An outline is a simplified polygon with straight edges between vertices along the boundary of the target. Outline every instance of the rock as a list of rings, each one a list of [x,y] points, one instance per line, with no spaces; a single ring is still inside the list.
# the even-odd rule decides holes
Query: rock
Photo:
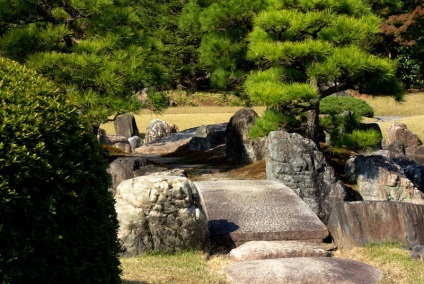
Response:
[[[119,149],[125,152],[126,153],[131,153],[131,146],[129,142],[125,136],[121,135],[99,135],[98,138],[100,144],[110,145],[111,146]]]
[[[334,283],[343,284],[366,284],[376,283],[381,280],[383,276],[381,272],[373,267],[356,261],[337,258],[328,258],[324,257],[312,258],[299,257],[301,258],[287,258],[275,259],[257,260],[240,262],[230,265],[224,269],[224,274],[231,284],[273,284],[277,283],[292,284],[303,284],[307,283],[322,284]]]
[[[328,228],[335,242],[339,248],[348,248],[365,245],[369,243],[380,243],[390,241],[396,241],[405,246],[411,247],[424,242],[424,205],[405,203],[384,201],[365,201],[361,202],[339,202],[334,204],[334,207],[329,219]]]
[[[171,252],[188,249],[195,250],[204,250],[208,248],[209,241],[205,215],[201,207],[198,193],[192,182],[185,177],[167,176],[143,176],[124,181],[118,186],[115,205],[119,224],[118,236],[124,248],[126,256],[135,256],[147,251],[166,251]]]
[[[232,116],[227,126],[226,132],[227,134],[227,138],[226,159],[235,163],[252,163],[261,160],[263,157],[263,149],[265,140],[264,138],[260,138],[252,140],[248,136],[248,132],[249,128],[258,116],[254,110],[250,109],[240,109]]]
[[[154,119],[154,120],[150,122],[146,129],[145,141],[145,144],[148,144],[158,140],[163,137],[165,137],[172,133],[174,133],[178,132],[178,127],[175,125],[171,123],[164,121],[160,119]]]
[[[118,186],[122,181],[129,179],[139,176],[149,175],[149,174],[158,172],[162,172],[167,170],[167,168],[163,167],[156,166],[152,164],[147,160],[141,157],[129,157],[120,157],[112,161],[109,165],[107,171],[111,174],[112,180],[111,191],[114,197]]]
[[[394,121],[388,126],[386,137],[387,135],[386,141],[386,145],[390,145],[395,142],[398,141],[402,143],[404,145],[406,154],[407,154],[414,149],[423,144],[420,140],[417,135],[408,130],[405,124]]]
[[[411,180],[416,188],[422,192],[424,192],[424,166],[420,165],[408,165],[404,170],[406,177]]]
[[[405,147],[403,143],[397,140],[388,145],[388,147],[386,149],[391,153],[405,155]]]
[[[422,245],[417,245],[413,247],[410,253],[410,255],[413,259],[418,260],[424,261],[424,246]]]
[[[346,177],[351,184],[356,184],[356,190],[361,196],[363,200],[397,201],[408,202],[419,204],[424,204],[424,193],[420,191],[415,187],[413,182],[406,176],[401,166],[386,157],[375,155],[365,156],[359,155],[349,159],[346,163],[345,168]],[[414,170],[410,169],[411,175],[413,175]]]
[[[127,139],[134,136],[139,136],[139,131],[137,127],[134,115],[128,114],[123,114],[125,115],[120,115],[116,118],[114,122],[115,132],[118,135],[122,135],[126,137],[126,139]]]
[[[346,197],[345,191],[335,175],[334,169],[327,163],[323,154],[312,140],[303,137],[296,133],[290,133],[283,131],[275,131],[270,133],[266,141],[265,148],[266,171],[268,179],[280,181],[295,191],[319,218],[326,224],[333,203],[337,201],[343,201]]]
[[[143,143],[141,138],[138,136],[134,136],[129,138],[128,139],[129,144],[130,142],[131,147],[131,151],[134,152],[136,148],[141,147]]]
[[[240,261],[246,261],[264,259],[286,258],[301,257],[327,257],[331,254],[320,246],[312,243],[292,241],[250,241],[230,251],[229,257],[231,261],[239,262]]]
[[[211,125],[201,125],[196,131],[195,135],[190,141],[188,146],[190,151],[205,151],[215,147],[225,142],[225,131],[215,131]]]

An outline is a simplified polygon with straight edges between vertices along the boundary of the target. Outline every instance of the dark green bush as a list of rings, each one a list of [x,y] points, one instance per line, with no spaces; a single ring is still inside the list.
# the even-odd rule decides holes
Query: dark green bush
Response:
[[[381,133],[373,129],[369,129],[367,130],[355,130],[350,133],[342,135],[338,140],[332,141],[331,145],[334,147],[345,147],[356,150],[369,149],[377,148],[377,144],[381,143],[382,138]]]
[[[331,95],[321,100],[320,105],[320,114],[339,114],[345,111],[351,111],[360,116],[370,117],[374,117],[374,111],[371,106],[370,106],[364,101],[360,99],[352,97],[345,97]]]
[[[113,199],[108,192],[109,176],[106,172],[106,164],[101,155],[101,150],[95,138],[79,120],[79,115],[58,88],[32,71],[25,68],[12,61],[0,57],[0,283],[119,283],[120,270],[117,255],[121,250],[117,239],[117,222]]]

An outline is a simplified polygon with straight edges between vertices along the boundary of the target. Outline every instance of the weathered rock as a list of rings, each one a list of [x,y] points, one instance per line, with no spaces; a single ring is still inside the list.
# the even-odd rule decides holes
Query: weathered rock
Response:
[[[246,261],[264,259],[286,258],[301,257],[327,257],[331,254],[328,252],[319,245],[311,243],[294,241],[250,241],[230,251],[229,259],[236,262],[241,261]]]
[[[143,176],[124,181],[118,186],[116,198],[116,208],[119,225],[118,237],[126,250],[126,255],[138,255],[144,252],[153,250],[162,251],[175,251],[187,249],[199,250],[208,248],[208,233],[205,216],[201,207],[198,193],[192,182],[185,177],[165,176]]]
[[[227,248],[233,248],[249,241],[277,241],[290,240],[320,243],[329,235],[325,226],[300,198],[289,188],[280,182],[267,180],[226,180],[224,181],[199,181],[193,182],[199,191],[207,219],[210,233],[211,241]]]
[[[406,177],[410,179],[413,183],[416,188],[422,192],[424,192],[424,166],[420,165],[410,165],[403,169],[404,170]]]
[[[215,147],[220,144],[225,142],[225,131],[215,131],[211,125],[202,125],[197,129],[195,134],[189,143],[189,151],[205,151]]]
[[[337,201],[343,201],[346,196],[345,190],[337,179],[333,168],[327,163],[323,154],[312,140],[305,138],[298,134],[281,131],[274,131],[269,134],[265,146],[265,154],[267,178],[273,180],[279,180],[295,191],[320,219],[326,224],[333,203]]]
[[[226,157],[229,161],[237,163],[252,163],[261,160],[263,157],[263,149],[265,141],[264,137],[251,140],[248,136],[248,132],[249,128],[258,116],[254,110],[250,109],[240,109],[232,116],[227,126],[226,132],[227,134],[227,139]]]
[[[134,115],[130,114],[123,114],[125,115],[120,115],[116,118],[114,122],[115,132],[118,135],[122,135],[126,137],[126,139],[127,139],[134,136],[139,136],[139,131],[137,127]]]
[[[413,247],[410,253],[410,255],[413,259],[418,260],[424,261],[424,246],[422,245],[417,245]]]
[[[348,248],[365,245],[369,243],[378,243],[390,241],[396,241],[403,245],[410,247],[424,243],[424,205],[420,205],[408,203],[373,201],[365,201],[361,202],[340,202],[335,204],[329,219],[328,227],[332,236],[339,248]]]
[[[165,137],[172,133],[174,133],[178,132],[178,127],[175,125],[171,123],[164,121],[160,119],[154,119],[154,120],[150,122],[146,129],[145,141],[145,144],[148,144],[158,140],[163,137]]]
[[[158,172],[162,172],[167,170],[167,168],[163,167],[156,166],[152,164],[147,160],[141,157],[120,157],[112,161],[109,165],[107,170],[111,175],[112,178],[111,191],[114,197],[118,186],[122,181],[129,179],[139,176],[149,175],[149,174]]]
[[[111,146],[119,149],[125,152],[126,153],[131,153],[131,146],[129,142],[125,136],[121,135],[99,135],[98,138],[100,144],[103,144]]]
[[[350,183],[356,184],[356,190],[361,196],[363,200],[398,201],[409,202],[419,204],[424,204],[424,193],[414,186],[414,184],[405,174],[401,166],[386,157],[375,155],[365,156],[359,155],[349,159],[346,163],[345,168],[346,176]],[[414,169],[410,169],[413,176]]]
[[[386,137],[387,135],[386,141],[386,145],[390,145],[395,142],[398,141],[402,143],[404,145],[406,153],[407,154],[415,148],[421,145],[422,145],[422,143],[416,134],[415,134],[408,130],[405,124],[394,121],[388,126]]]
[[[224,273],[231,284],[273,284],[277,283],[292,284],[304,284],[308,283],[321,284],[335,283],[340,284],[366,284],[376,283],[382,279],[382,273],[373,267],[356,261],[337,258],[328,258],[324,257],[312,258],[307,258],[302,257],[298,258],[287,258],[275,259],[257,260],[241,262],[236,263],[224,268]]]
[[[140,147],[142,144],[143,143],[141,138],[138,136],[134,136],[129,138],[128,137],[128,142],[129,142],[131,147],[131,151],[134,152],[136,148]]]
[[[404,144],[400,141],[395,141],[388,145],[386,149],[391,153],[404,155],[405,153],[405,148]]]

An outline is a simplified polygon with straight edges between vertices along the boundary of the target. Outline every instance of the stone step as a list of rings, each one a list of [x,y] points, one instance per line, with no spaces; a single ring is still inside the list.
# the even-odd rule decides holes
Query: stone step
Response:
[[[229,259],[234,262],[267,259],[285,258],[302,257],[326,257],[331,256],[331,253],[325,250],[322,246],[312,243],[293,241],[250,241],[230,251]]]
[[[224,181],[199,181],[194,183],[198,190],[208,223],[211,241],[224,246],[233,248],[249,241],[277,241],[290,240],[311,242],[321,244],[323,239],[329,235],[326,227],[301,199],[289,188],[280,182],[267,180],[226,180]]]
[[[337,258],[322,257],[312,258],[300,257],[298,258],[289,258],[271,259],[237,262],[226,267],[223,271],[228,281],[233,284],[304,284],[308,283],[319,284],[337,283],[338,284],[366,284],[376,283],[381,280],[383,276],[381,272],[373,267],[356,261]]]

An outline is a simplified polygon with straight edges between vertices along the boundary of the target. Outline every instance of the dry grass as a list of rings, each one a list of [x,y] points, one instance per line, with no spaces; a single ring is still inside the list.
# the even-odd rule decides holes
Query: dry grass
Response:
[[[413,284],[424,283],[424,261],[416,261],[409,257],[409,252],[396,244],[390,243],[378,245],[370,245],[363,248],[355,248],[351,250],[336,251],[335,256],[338,257],[356,260],[376,267],[383,273],[384,277],[380,284]]]
[[[123,273],[121,277],[123,283],[131,284],[152,283],[158,284],[165,283],[175,283],[196,284],[200,283],[221,284],[227,283],[224,278],[219,272],[229,263],[225,256],[219,255],[208,258],[207,255],[201,252],[181,252],[172,255],[162,254],[147,254],[139,257],[127,258],[121,258],[121,264],[123,269]]]
[[[370,106],[374,108],[375,116],[409,116],[422,115],[424,111],[423,112],[424,102],[424,93],[423,92],[419,93],[413,93],[405,95],[404,101],[400,102],[396,102],[393,98],[384,96],[375,97],[367,96],[358,96],[365,100]]]
[[[158,114],[147,110],[143,110],[139,113],[135,115],[136,122],[140,133],[144,133],[149,123],[154,119],[158,118],[177,125],[180,131],[187,129],[204,125],[228,122],[235,112],[243,107],[221,107],[217,106],[207,107],[203,106],[201,107],[174,107],[167,109],[162,113]],[[105,129],[108,134],[115,134],[113,122],[101,125],[101,128]],[[252,107],[260,116],[265,109],[265,107]]]

